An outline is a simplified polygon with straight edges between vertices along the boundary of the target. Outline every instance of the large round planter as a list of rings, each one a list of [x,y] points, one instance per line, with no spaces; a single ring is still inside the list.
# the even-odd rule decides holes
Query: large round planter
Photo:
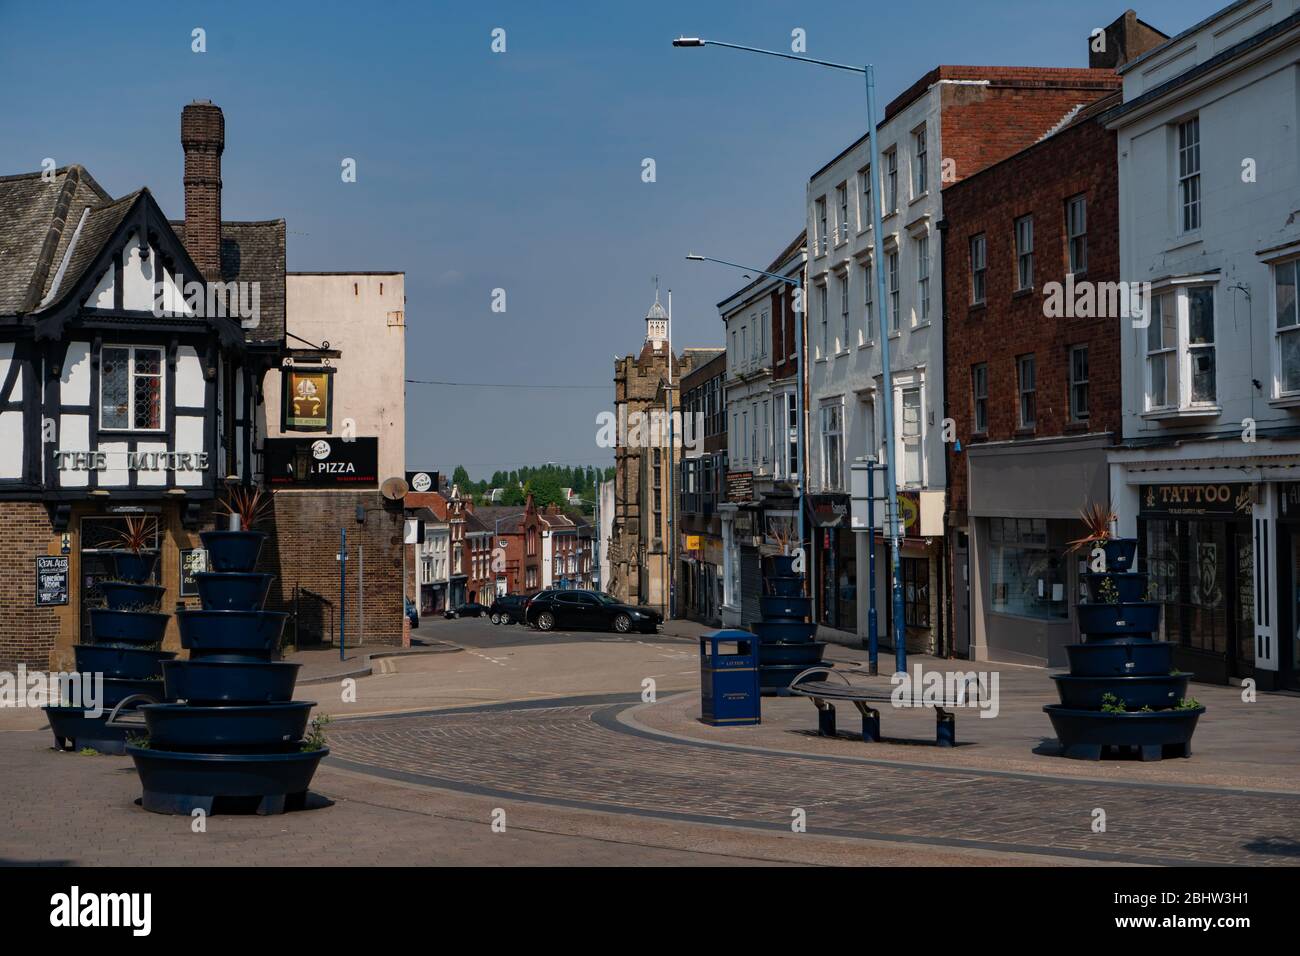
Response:
[[[1159,759],[1163,756],[1191,756],[1190,743],[1199,716],[1205,712],[1204,706],[1190,709],[1116,713],[1066,708],[1060,705],[1046,705],[1043,709],[1049,716],[1065,756],[1080,759],[1099,759],[1107,751],[1116,748],[1136,748],[1143,760]]]
[[[295,743],[302,739],[314,701],[294,701],[280,703],[203,706],[177,703],[148,704],[141,707],[148,729],[150,745],[163,750],[217,752],[239,749],[257,749]]]
[[[135,678],[105,678],[103,682],[103,697],[102,706],[109,710],[128,697],[137,694],[145,694],[155,701],[162,700],[165,692],[163,682],[160,678],[149,679]]]
[[[766,621],[784,621],[801,622],[811,614],[811,597],[802,597],[764,595],[759,597],[762,618]]]
[[[262,546],[268,536],[264,532],[244,530],[242,531],[206,531],[199,534],[208,553],[211,570],[229,572],[250,572],[254,570]]]
[[[208,754],[173,752],[129,746],[125,750],[132,757],[143,786],[142,807],[154,812],[190,815],[195,808],[226,810],[254,810],[265,813],[281,812],[285,807],[285,797],[295,798],[294,803],[300,803],[322,758],[329,754],[328,748],[311,751],[294,751],[263,754]],[[213,801],[225,797],[224,806]]]
[[[96,643],[120,643],[146,646],[160,644],[164,638],[169,615],[157,612],[116,610],[105,608],[90,609],[91,634]]]
[[[776,695],[784,696],[788,695],[790,682],[803,671],[812,664],[792,663],[794,664],[762,664],[759,668],[760,694],[769,696]]]
[[[212,654],[237,655],[251,655],[256,659],[265,659],[278,651],[285,622],[288,616],[287,612],[257,611],[205,610],[183,610],[176,613],[181,639],[181,645],[197,657]]]
[[[1146,676],[1109,676],[1051,675],[1057,687],[1062,706],[1071,709],[1100,710],[1106,702],[1104,698],[1109,693],[1123,702],[1127,710],[1139,710],[1145,706],[1157,710],[1172,708],[1185,696],[1191,673],[1183,673]]]
[[[107,754],[121,755],[125,753],[126,738],[131,729],[122,725],[112,726],[107,725],[108,709],[96,717],[90,717],[82,708],[46,706],[42,709],[48,721],[55,740],[55,750],[79,750],[88,748]]]
[[[802,575],[790,575],[788,576],[768,576],[763,579],[765,594],[779,596],[802,596],[804,579]]]
[[[764,558],[771,577],[778,577],[797,576],[793,566],[796,559],[794,555],[769,555]]]
[[[1084,677],[1166,675],[1172,670],[1173,644],[1161,641],[1139,641],[1135,642],[1097,642],[1065,645],[1065,649],[1068,657],[1071,674]]]
[[[814,622],[778,621],[761,621],[751,625],[750,630],[764,642],[795,642],[806,643],[812,640],[817,630],[818,625]]]
[[[106,553],[113,567],[115,577],[122,581],[132,583],[144,583],[152,577],[158,558],[157,552],[133,552],[126,550],[118,550]]]
[[[1083,575],[1087,590],[1088,603],[1103,603],[1102,588],[1104,582],[1111,581],[1115,590],[1116,598],[1119,603],[1136,603],[1145,601],[1148,587],[1148,576],[1132,573],[1088,573]]]
[[[1137,538],[1112,538],[1102,542],[1106,563],[1106,571],[1113,573],[1130,572],[1136,567]]]
[[[247,611],[260,610],[265,602],[274,574],[222,572],[201,572],[194,575],[199,595],[203,608],[209,610],[236,610]]]
[[[117,581],[102,581],[97,584],[97,589],[104,599],[107,608],[114,610],[138,610],[157,611],[166,590],[163,586]]]
[[[784,664],[808,666],[821,663],[827,642],[787,643],[759,643],[759,663],[764,666],[771,664],[784,665]]]
[[[175,652],[78,644],[73,646],[77,672],[85,673],[101,673],[107,678],[145,679],[160,674],[160,664],[176,657]]]
[[[162,666],[167,700],[184,700],[199,704],[287,702],[291,701],[300,664],[293,662],[265,662],[253,663],[222,661],[200,658],[187,661],[167,661]]]
[[[1088,640],[1118,638],[1148,637],[1158,629],[1161,604],[1154,602],[1136,602],[1127,604],[1078,604],[1077,611],[1080,631],[1087,636]]]

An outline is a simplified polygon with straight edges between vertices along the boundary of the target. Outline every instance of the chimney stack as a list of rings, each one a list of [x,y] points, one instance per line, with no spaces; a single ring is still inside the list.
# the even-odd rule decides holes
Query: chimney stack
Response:
[[[1168,36],[1139,19],[1134,9],[1128,9],[1118,18],[1105,28],[1101,37],[1089,36],[1089,68],[1118,70],[1125,64],[1168,40]]]
[[[221,156],[224,149],[224,117],[221,109],[207,100],[197,100],[183,108],[181,123],[181,137],[184,154],[185,246],[206,280],[218,282],[221,278],[220,256],[221,242]]]

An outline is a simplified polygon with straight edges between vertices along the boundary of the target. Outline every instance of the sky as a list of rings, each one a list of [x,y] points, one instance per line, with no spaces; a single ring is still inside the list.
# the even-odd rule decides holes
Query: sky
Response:
[[[672,289],[675,348],[723,345],[716,303],[747,283],[743,272],[683,259],[691,252],[763,267],[802,229],[808,176],[865,132],[865,95],[855,75],[719,48],[673,49],[671,38],[686,35],[789,51],[793,29],[804,30],[809,56],[850,63],[875,62],[880,107],[937,64],[1086,66],[1088,34],[1120,16],[1125,4],[1090,0],[933,0],[926,4],[874,2],[563,2],[173,2],[136,7],[77,0],[58,5],[0,0],[0,175],[35,171],[45,157],[83,165],[115,196],[147,185],[171,218],[184,218],[179,113],[193,99],[210,99],[224,109],[223,216],[228,219],[287,219],[290,271],[400,270],[406,272],[406,378],[462,385],[407,384],[407,468],[450,471],[462,463],[476,480],[522,464],[612,464],[612,451],[596,446],[598,412],[612,408],[614,358],[640,350],[657,275],[663,300]],[[1141,19],[1173,36],[1226,4],[1227,0],[1151,0],[1136,9]],[[356,183],[342,182],[342,159],[356,159]],[[191,51],[195,27],[206,32],[206,53]],[[505,312],[492,311],[495,289],[505,290]],[[645,159],[654,160],[654,182],[642,181]],[[505,52],[491,50],[497,29],[504,31]]]

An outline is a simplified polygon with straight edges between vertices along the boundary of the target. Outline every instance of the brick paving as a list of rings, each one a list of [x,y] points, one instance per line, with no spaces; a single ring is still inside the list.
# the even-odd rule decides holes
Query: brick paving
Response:
[[[788,829],[793,808],[805,809],[809,833],[1123,862],[1282,865],[1300,863],[1300,795],[1146,783],[1126,783],[899,764],[872,764],[840,758],[766,753],[656,737],[619,723],[616,715],[629,704],[584,702],[555,706],[515,706],[346,721],[336,724],[331,734],[332,759],[342,766],[398,779],[481,794],[697,822]],[[1106,811],[1106,833],[1091,832],[1095,807]]]

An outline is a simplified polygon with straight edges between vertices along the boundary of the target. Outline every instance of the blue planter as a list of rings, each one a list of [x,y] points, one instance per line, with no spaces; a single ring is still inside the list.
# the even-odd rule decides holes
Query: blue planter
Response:
[[[1108,676],[1052,675],[1063,707],[1072,709],[1099,710],[1103,707],[1105,695],[1110,694],[1123,701],[1127,710],[1139,710],[1145,706],[1158,710],[1171,708],[1185,697],[1191,673],[1145,676]]]
[[[1158,630],[1161,605],[1155,602],[1137,602],[1126,604],[1078,604],[1077,609],[1080,630],[1090,640],[1097,639],[1102,640],[1118,638],[1146,637]]]
[[[47,706],[42,708],[55,739],[55,749],[76,751],[85,748],[91,748],[101,753],[118,755],[125,754],[126,738],[131,729],[120,725],[112,727],[107,725],[108,710],[97,717],[88,717],[81,708]]]
[[[265,662],[253,663],[224,661],[201,658],[192,660],[164,662],[162,666],[167,700],[186,700],[192,703],[269,703],[291,701],[300,664],[291,662]]]
[[[1171,670],[1174,645],[1163,641],[1144,642],[1117,642],[1070,644],[1065,647],[1068,657],[1071,674],[1086,677],[1167,675]]]
[[[1134,538],[1112,538],[1102,543],[1105,554],[1107,572],[1114,573],[1130,572],[1135,568],[1138,540]]]
[[[156,701],[162,700],[165,692],[163,682],[160,678],[152,679],[128,678],[105,678],[103,682],[103,707],[110,709],[128,697],[135,694],[144,694]]]
[[[244,530],[245,531],[206,531],[200,533],[200,538],[208,552],[210,569],[221,572],[253,572],[261,549],[267,537],[264,532]]]
[[[762,595],[760,599],[761,613],[764,621],[778,621],[801,622],[805,620],[811,612],[811,597],[799,597]]]
[[[165,593],[165,588],[161,586],[117,581],[100,581],[96,587],[103,597],[108,608],[115,610],[157,610]]]
[[[158,554],[154,552],[145,552],[137,553],[125,550],[119,550],[106,553],[113,566],[115,577],[125,582],[136,583],[144,583],[152,577],[158,558]]]
[[[155,612],[116,610],[104,608],[90,609],[91,632],[95,643],[123,643],[143,645],[159,645],[164,638],[169,615]]]
[[[159,651],[147,649],[130,649],[78,644],[74,646],[76,669],[82,673],[101,673],[107,678],[145,679],[159,674],[161,664],[176,657],[175,652]]]
[[[300,803],[322,758],[329,754],[328,748],[308,752],[295,751],[260,754],[209,754],[174,752],[128,746],[125,752],[132,757],[143,786],[142,807],[153,812],[189,814],[196,808],[245,809],[265,813],[282,812],[289,797],[292,803]],[[224,799],[224,806],[214,803],[217,798]]]
[[[246,573],[201,572],[194,575],[203,608],[209,610],[236,610],[247,611],[260,610],[264,604],[274,576],[270,574]]]
[[[1134,573],[1087,573],[1082,576],[1087,588],[1088,603],[1103,603],[1101,596],[1103,583],[1108,580],[1112,582],[1119,603],[1136,603],[1145,601],[1149,581],[1147,576]]]
[[[147,704],[141,707],[148,729],[150,746],[165,750],[215,752],[273,747],[298,743],[303,737],[311,708],[316,705],[311,700],[278,703],[204,706],[176,703]]]
[[[821,663],[827,642],[808,642],[804,643],[759,643],[759,665],[799,665],[806,667]]]
[[[796,574],[791,576],[769,576],[764,578],[764,593],[769,595],[784,596],[802,596],[804,577]]]
[[[1149,712],[1105,713],[1100,711],[1066,708],[1059,705],[1046,705],[1043,709],[1049,716],[1065,756],[1080,759],[1099,759],[1108,748],[1136,748],[1142,760],[1160,759],[1164,756],[1191,756],[1190,743],[1199,716],[1205,712],[1205,707],[1181,710],[1165,710]]]
[[[770,555],[765,557],[770,576],[779,577],[798,576],[794,569],[795,555]]]
[[[791,664],[764,664],[759,669],[760,692],[766,696],[783,696],[788,695],[789,686],[793,679],[813,664],[795,663]]]
[[[180,631],[182,647],[192,651],[193,658],[212,654],[251,655],[256,659],[265,659],[278,652],[282,633],[288,614],[284,612],[257,611],[210,610],[179,610],[176,615]]]
[[[750,630],[764,642],[782,642],[807,643],[815,636],[817,629],[817,624],[812,622],[762,621],[751,625]]]

